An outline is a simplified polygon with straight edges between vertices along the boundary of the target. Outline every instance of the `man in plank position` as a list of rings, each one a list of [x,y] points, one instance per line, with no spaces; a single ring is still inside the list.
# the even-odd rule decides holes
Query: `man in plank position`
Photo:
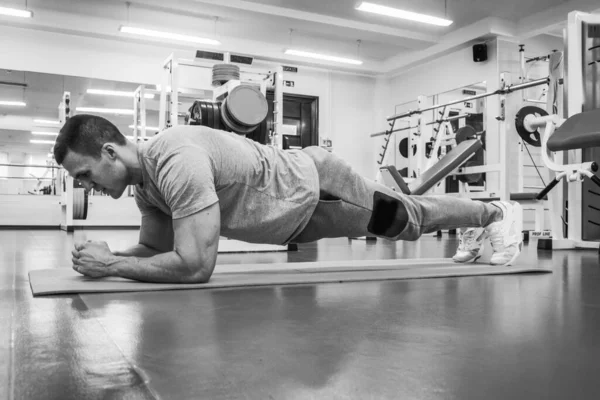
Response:
[[[129,185],[135,185],[135,199],[142,216],[139,244],[123,251],[112,252],[104,241],[76,244],[73,254],[73,269],[86,276],[96,278],[115,276],[146,282],[202,283],[209,281],[215,266],[220,236],[256,243],[281,244],[311,242],[322,238],[375,236],[392,240],[416,240],[423,234],[445,229],[470,228],[461,234],[461,242],[454,258],[456,262],[474,261],[480,256],[484,239],[489,236],[494,252],[490,262],[495,265],[511,265],[519,255],[521,244],[522,209],[517,203],[499,202],[486,203],[448,196],[407,196],[361,176],[345,161],[317,146],[295,151],[286,151],[260,144],[235,134],[199,126],[181,126],[166,130],[147,142],[138,144],[128,141],[112,123],[100,116],[78,115],[69,119],[62,128],[54,146],[54,159],[88,190],[95,189],[118,199]]]

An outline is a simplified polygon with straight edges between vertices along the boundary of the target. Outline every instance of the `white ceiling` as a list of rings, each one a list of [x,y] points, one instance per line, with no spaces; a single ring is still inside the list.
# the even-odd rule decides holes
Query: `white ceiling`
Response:
[[[327,68],[371,75],[392,75],[475,41],[495,36],[511,37],[516,40],[542,34],[558,35],[569,10],[594,11],[600,7],[598,0],[446,0],[378,0],[369,0],[374,3],[451,19],[455,22],[449,27],[436,27],[357,11],[358,0],[172,0],[131,0],[129,9],[123,0],[0,0],[2,6],[23,8],[25,3],[34,13],[34,18],[25,20],[0,17],[0,24],[40,31],[58,32],[76,36],[102,38],[134,45],[153,41],[121,34],[117,29],[124,24],[218,39],[222,46],[205,50],[228,51],[298,65],[322,65],[283,54],[283,49],[291,47],[348,57],[358,57],[365,61],[362,66],[338,66],[328,63]],[[8,72],[0,69],[0,81],[26,82],[27,90],[0,85],[0,96],[23,97],[29,105],[25,110],[0,108],[0,151],[9,146],[29,147],[31,120],[40,117],[57,119],[57,110],[63,91],[71,91],[74,106],[131,107],[131,99],[110,98],[85,94],[87,87],[133,91],[136,85],[38,73]],[[127,133],[133,117],[110,116]],[[199,46],[170,44],[173,49],[197,50]],[[155,125],[156,113],[150,111],[148,125]],[[149,102],[148,107],[156,109],[156,102]]]
[[[34,18],[27,20],[5,20],[9,25],[76,35],[106,38],[134,43],[148,41],[119,33],[118,27],[124,24],[219,39],[223,45],[217,50],[244,53],[263,58],[303,63],[301,59],[283,55],[283,50],[289,46],[347,57],[359,57],[365,61],[363,66],[338,68],[369,73],[390,73],[402,68],[406,63],[431,55],[431,50],[443,51],[457,45],[496,35],[523,37],[540,34],[555,28],[556,24],[565,20],[568,12],[573,10],[592,11],[600,7],[598,0],[454,0],[402,0],[369,0],[375,3],[451,19],[455,22],[450,27],[439,27],[356,11],[359,0],[169,0],[132,0],[128,9],[125,0],[28,0],[28,6],[34,13]],[[3,0],[4,4],[22,8],[25,0]],[[357,44],[358,39],[362,42],[359,50]]]

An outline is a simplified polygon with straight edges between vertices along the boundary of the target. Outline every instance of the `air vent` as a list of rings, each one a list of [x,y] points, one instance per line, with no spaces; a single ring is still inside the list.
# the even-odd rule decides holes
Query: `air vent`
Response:
[[[196,58],[200,58],[204,59],[222,61],[224,60],[224,54],[222,53],[211,52],[203,51],[197,51],[196,54]]]
[[[245,56],[231,54],[230,61],[233,63],[237,63],[241,64],[252,65],[253,61],[253,59],[254,58]]]

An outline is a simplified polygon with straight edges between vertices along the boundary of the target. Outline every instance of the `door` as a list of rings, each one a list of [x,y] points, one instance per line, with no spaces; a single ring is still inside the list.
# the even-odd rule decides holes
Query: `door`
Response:
[[[315,145],[318,145],[318,97],[290,94],[284,94],[283,103],[283,129],[282,136],[284,148],[302,148]],[[269,135],[272,133],[274,124],[274,92],[268,90],[267,95],[267,100],[269,108],[267,117],[254,132],[247,135],[248,138],[252,139],[264,144],[269,143]]]

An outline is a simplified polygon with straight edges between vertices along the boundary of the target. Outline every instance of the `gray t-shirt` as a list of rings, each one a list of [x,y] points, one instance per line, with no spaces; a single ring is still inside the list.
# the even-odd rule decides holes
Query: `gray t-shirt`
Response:
[[[161,212],[175,219],[184,218],[219,202],[221,217],[221,236],[255,243],[286,244],[306,226],[318,202],[319,196],[319,180],[317,170],[312,159],[302,151],[286,151],[263,145],[235,134],[199,126],[178,126],[164,131],[147,142],[138,146],[138,155],[143,175],[143,183],[136,186],[135,198],[142,215]]]

